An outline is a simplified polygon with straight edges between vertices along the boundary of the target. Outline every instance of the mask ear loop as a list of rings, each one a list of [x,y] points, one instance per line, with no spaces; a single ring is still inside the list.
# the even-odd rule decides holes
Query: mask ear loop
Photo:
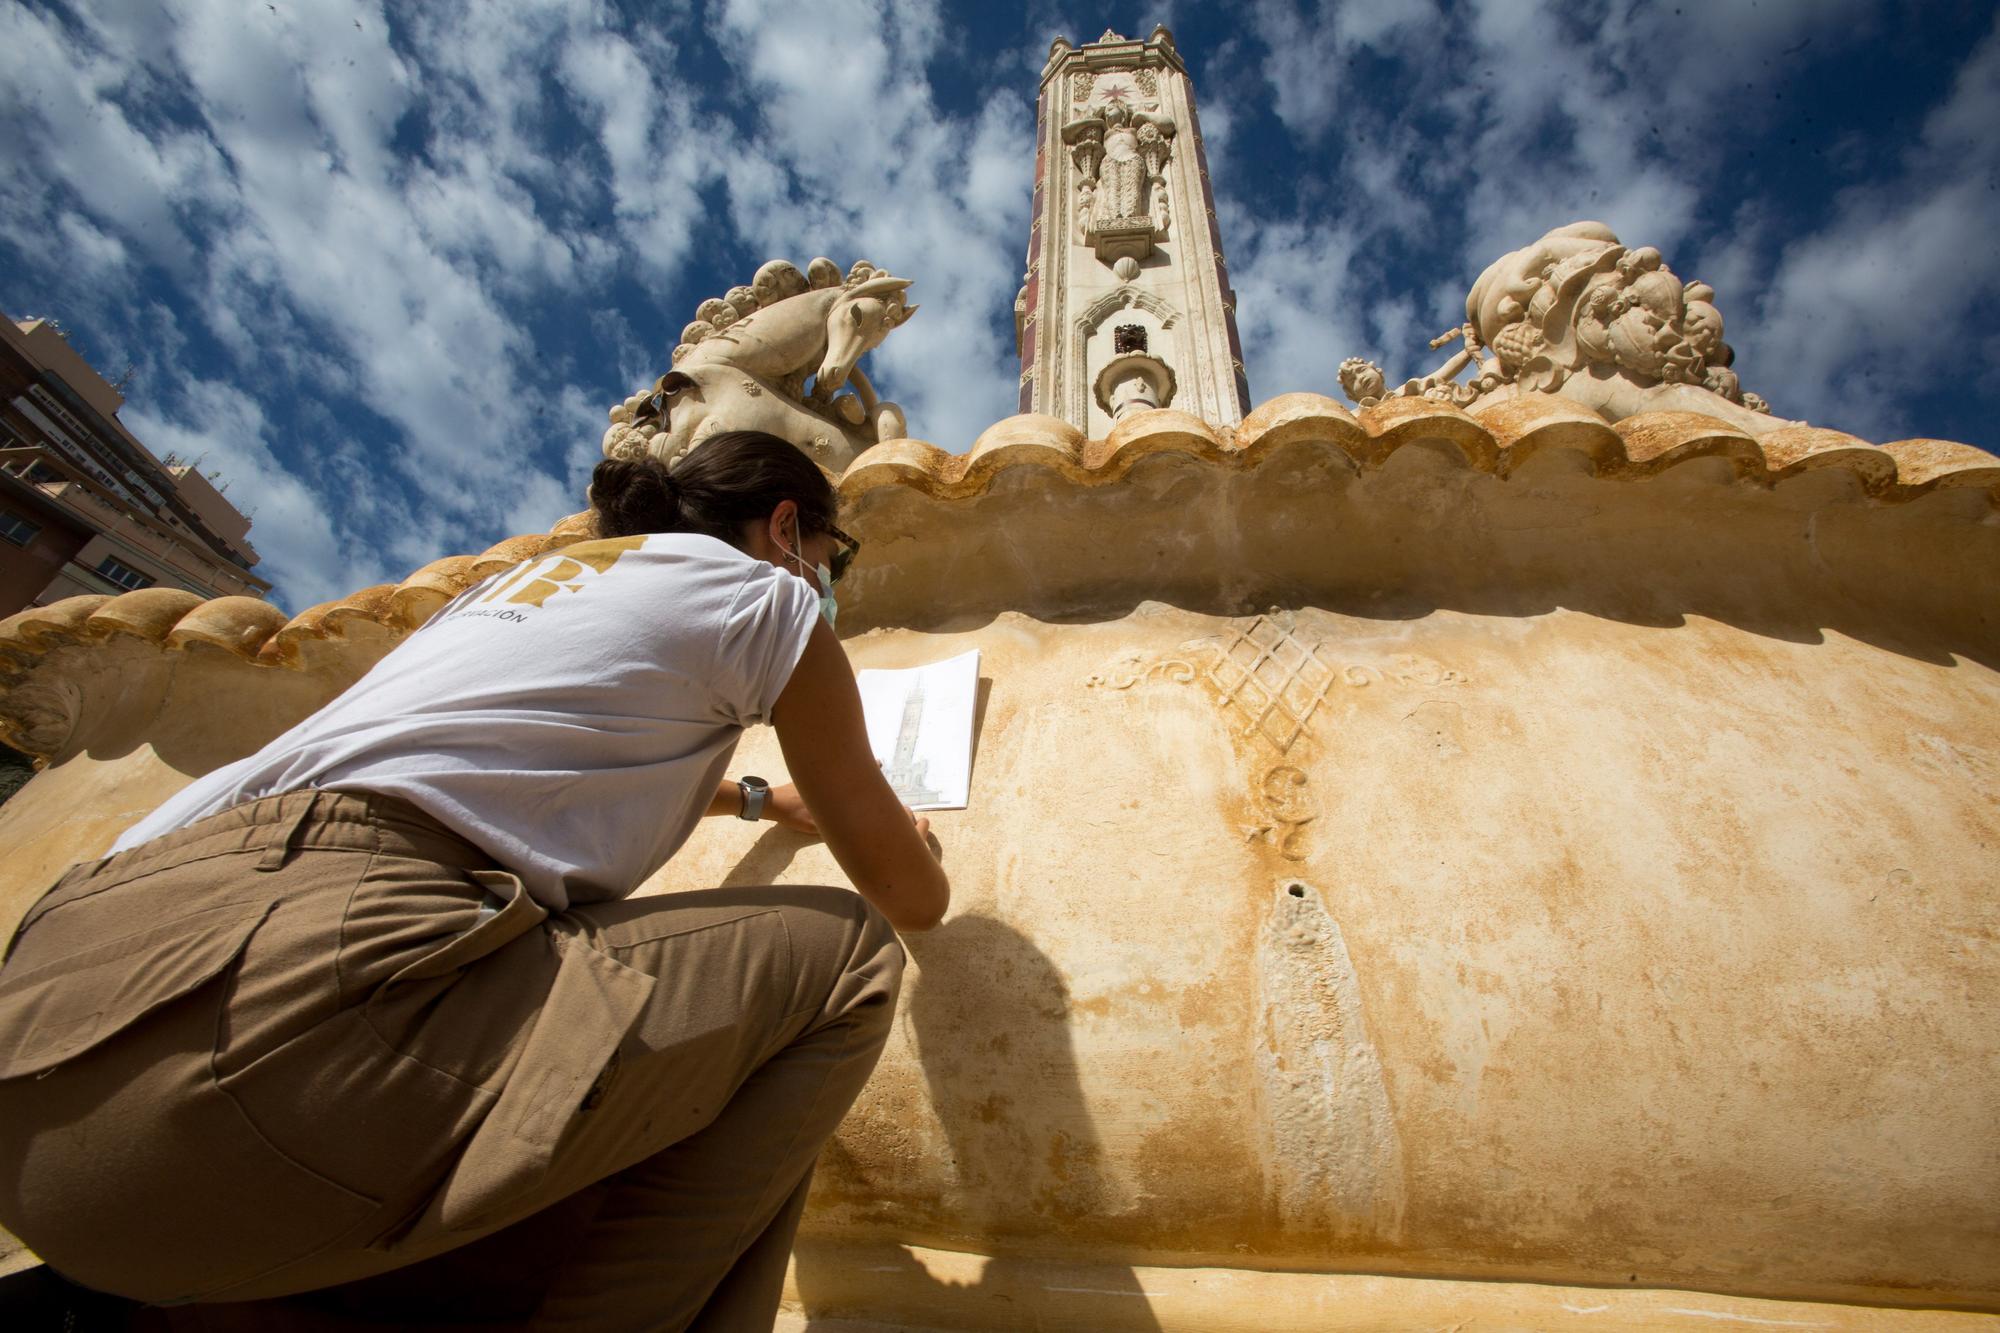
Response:
[[[803,564],[803,550],[802,531],[796,512],[794,518],[794,546],[785,553],[793,559],[797,568],[798,576],[812,586],[816,586],[816,582],[807,572]]]

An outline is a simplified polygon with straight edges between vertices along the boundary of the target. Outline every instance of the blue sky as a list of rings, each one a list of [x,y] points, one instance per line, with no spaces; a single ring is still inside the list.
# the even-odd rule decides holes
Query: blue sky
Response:
[[[78,348],[112,378],[132,367],[124,421],[157,452],[203,457],[248,511],[276,600],[293,611],[578,510],[610,406],[657,375],[691,311],[772,257],[866,259],[915,280],[921,314],[870,359],[877,385],[908,408],[912,434],[956,451],[1014,408],[1011,301],[1021,279],[1033,154],[1033,94],[1050,40],[1171,26],[1193,73],[1239,307],[1253,402],[1299,388],[1340,396],[1334,370],[1346,354],[1373,356],[1396,378],[1430,368],[1426,340],[1461,321],[1464,291],[1487,261],[1563,222],[1596,217],[1715,287],[1744,384],[1787,415],[1880,441],[1923,435],[2000,446],[2000,22],[1991,5],[1950,0],[1683,0],[1679,4],[1530,0],[989,5],[928,0],[685,0],[667,3],[264,0],[11,1],[0,17],[0,308],[59,319]]]

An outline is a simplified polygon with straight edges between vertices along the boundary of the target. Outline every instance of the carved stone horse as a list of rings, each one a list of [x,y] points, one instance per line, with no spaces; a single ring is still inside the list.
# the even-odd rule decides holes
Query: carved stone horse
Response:
[[[727,429],[762,429],[790,440],[836,472],[870,444],[903,434],[902,412],[894,404],[880,402],[856,363],[916,311],[903,298],[912,280],[880,275],[848,288],[827,288],[794,295],[757,311],[693,345],[679,364],[658,381],[655,403],[642,410],[633,424],[652,433],[648,451],[670,463],[708,436]],[[838,390],[852,382],[855,395],[834,398]]]

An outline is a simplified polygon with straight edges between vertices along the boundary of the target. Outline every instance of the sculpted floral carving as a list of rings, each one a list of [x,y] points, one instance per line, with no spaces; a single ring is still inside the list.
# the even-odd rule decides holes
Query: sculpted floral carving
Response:
[[[781,436],[836,471],[874,443],[907,436],[905,419],[898,405],[880,399],[857,362],[916,312],[905,298],[910,283],[859,261],[843,276],[831,259],[815,258],[803,273],[788,261],[774,260],[760,267],[751,281],[701,303],[672,353],[672,368],[649,389],[612,408],[602,451],[612,458],[656,457],[671,464],[705,439],[725,429],[761,429]]]
[[[1128,655],[1106,670],[1088,677],[1085,682],[1086,687],[1102,686],[1117,691],[1128,690],[1142,682],[1159,679],[1182,684],[1190,683],[1196,678],[1197,668],[1192,662],[1178,658],[1162,658],[1146,664],[1139,655]]]
[[[1641,411],[1671,409],[1705,412],[1760,434],[1787,423],[1771,419],[1761,397],[1743,392],[1711,286],[1683,281],[1668,268],[1657,248],[1626,246],[1602,223],[1583,221],[1554,229],[1530,246],[1511,252],[1487,267],[1466,297],[1466,322],[1431,341],[1433,350],[1458,345],[1437,368],[1390,391],[1380,366],[1350,357],[1338,369],[1343,390],[1363,407],[1391,396],[1430,398],[1463,407],[1526,392],[1558,393],[1585,403],[1613,422]]]

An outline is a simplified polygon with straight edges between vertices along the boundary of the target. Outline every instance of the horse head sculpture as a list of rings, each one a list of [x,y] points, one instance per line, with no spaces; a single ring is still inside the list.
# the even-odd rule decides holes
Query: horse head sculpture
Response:
[[[903,294],[912,280],[883,276],[870,279],[845,292],[829,311],[825,328],[827,340],[825,353],[816,373],[814,396],[823,398],[844,386],[860,358],[881,343],[893,329],[901,326],[918,308],[906,304]]]
[[[830,470],[839,471],[868,446],[906,433],[901,408],[880,400],[857,363],[916,311],[904,298],[911,281],[882,273],[864,261],[853,266],[844,282],[830,260],[817,259],[805,274],[784,260],[762,266],[751,283],[703,303],[672,355],[673,367],[650,388],[613,409],[603,448],[607,457],[653,456],[671,464],[706,438],[724,430],[762,429],[791,441]]]

